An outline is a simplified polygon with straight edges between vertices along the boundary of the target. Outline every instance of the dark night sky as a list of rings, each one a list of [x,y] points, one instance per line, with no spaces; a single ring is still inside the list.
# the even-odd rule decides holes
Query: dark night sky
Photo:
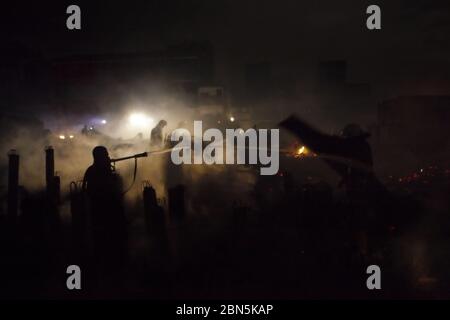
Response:
[[[216,75],[222,82],[239,84],[243,77],[238,72],[246,62],[265,60],[271,61],[299,77],[312,65],[323,59],[347,59],[350,66],[350,81],[369,82],[383,90],[383,86],[401,92],[406,89],[426,93],[447,93],[450,81],[450,14],[448,1],[396,1],[375,1],[382,8],[382,31],[370,31],[365,28],[366,8],[372,1],[347,1],[317,0],[313,1],[285,0],[274,1],[264,0],[227,1],[223,0],[149,0],[139,1],[61,1],[53,4],[41,1],[30,3],[15,2],[2,8],[2,38],[39,50],[48,56],[77,53],[148,51],[169,44],[192,40],[210,40],[216,49]],[[65,26],[67,4],[79,4],[82,10],[82,31],[68,31]]]

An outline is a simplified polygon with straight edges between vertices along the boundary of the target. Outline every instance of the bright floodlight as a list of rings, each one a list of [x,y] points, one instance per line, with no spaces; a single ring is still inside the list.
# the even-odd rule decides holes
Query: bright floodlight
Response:
[[[149,117],[144,114],[140,113],[134,113],[129,116],[129,122],[132,126],[137,127],[144,127],[150,125],[153,121],[153,119]]]
[[[103,120],[105,119],[101,120],[102,125],[103,124],[106,124],[107,122],[107,120]]]
[[[232,122],[236,121],[235,120],[235,119],[232,115],[230,118],[231,123]]]
[[[65,139],[65,135],[59,135],[59,139],[64,140]]]

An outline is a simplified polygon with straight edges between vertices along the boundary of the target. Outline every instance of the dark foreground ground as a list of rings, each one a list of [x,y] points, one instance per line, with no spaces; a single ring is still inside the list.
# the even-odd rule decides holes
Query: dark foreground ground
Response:
[[[434,177],[410,177],[408,181],[393,180],[389,186],[393,197],[383,213],[368,207],[355,207],[343,197],[336,196],[328,185],[323,183],[293,183],[283,175],[258,180],[251,192],[252,204],[232,201],[223,207],[223,201],[198,199],[206,208],[206,214],[192,214],[191,210],[196,210],[196,194],[188,193],[186,203],[191,203],[184,217],[171,217],[165,204],[165,221],[158,224],[147,224],[142,199],[127,205],[128,229],[128,260],[122,265],[113,263],[97,273],[89,228],[83,236],[70,220],[59,218],[58,212],[70,203],[51,209],[44,194],[28,195],[22,202],[22,213],[14,224],[3,215],[0,221],[0,275],[1,279],[0,298],[50,298],[55,299],[106,298],[132,299],[137,298],[165,299],[200,298],[265,298],[269,299],[348,298],[420,298],[441,299],[450,297],[450,220],[448,216],[449,201],[446,195],[449,191],[448,172],[442,172]],[[373,292],[366,289],[366,267],[372,264],[380,265],[382,273],[382,290]],[[66,267],[72,264],[80,265],[82,272],[82,291],[69,291],[66,287]]]

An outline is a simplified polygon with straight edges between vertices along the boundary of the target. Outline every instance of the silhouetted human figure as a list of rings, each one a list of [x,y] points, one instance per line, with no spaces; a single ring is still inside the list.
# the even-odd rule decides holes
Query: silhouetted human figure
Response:
[[[167,124],[168,123],[164,120],[160,120],[158,124],[152,129],[151,133],[150,142],[150,146],[155,147],[161,148],[163,145],[164,140],[163,137],[163,129]]]
[[[88,136],[89,130],[87,126],[88,125],[84,125],[82,131],[81,129],[81,134],[86,136],[87,134]]]
[[[350,124],[345,127],[340,136],[336,136],[324,134],[309,125],[301,119],[295,116],[291,116],[279,124],[293,133],[309,148],[317,154],[333,169],[341,176],[340,186],[345,187],[351,220],[355,227],[355,231],[360,251],[364,256],[369,252],[368,235],[375,228],[375,233],[379,233],[377,223],[384,218],[380,215],[385,214],[383,206],[388,198],[388,192],[375,175],[373,171],[373,161],[371,149],[367,139],[370,135],[366,133],[356,124]],[[374,220],[373,212],[376,212],[377,224]]]
[[[94,162],[86,171],[83,182],[83,189],[86,193],[88,197],[90,210],[90,216],[94,246],[94,257],[99,275],[106,277],[122,270],[123,265],[126,261],[127,253],[127,239],[126,222],[123,205],[122,192],[122,185],[120,177],[113,171],[107,149],[102,146],[98,146],[93,149],[93,154]]]
[[[173,187],[177,185],[183,184],[185,179],[184,175],[183,166],[174,164],[171,158],[171,153],[165,153],[161,158],[164,162],[164,168],[166,191]],[[178,141],[172,141],[170,137],[174,134],[177,133],[184,136],[187,132],[184,129],[186,123],[184,121],[180,121],[174,130],[167,135],[164,145],[165,148],[173,148],[177,145]]]
[[[384,188],[374,175],[373,170],[373,161],[371,149],[367,139],[371,134],[365,133],[357,124],[349,124],[344,129],[341,136],[337,136],[324,134],[315,129],[299,118],[294,116],[290,116],[279,125],[294,133],[306,146],[324,159],[342,178],[340,185],[344,186],[348,196],[354,200],[367,200],[368,192],[384,192]]]

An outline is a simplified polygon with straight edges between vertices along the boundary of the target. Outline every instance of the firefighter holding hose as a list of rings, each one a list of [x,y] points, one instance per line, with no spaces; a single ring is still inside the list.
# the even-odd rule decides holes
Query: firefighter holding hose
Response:
[[[87,196],[92,232],[95,264],[97,268],[98,275],[104,277],[113,276],[114,272],[120,270],[126,261],[127,253],[127,231],[123,203],[122,181],[119,175],[114,172],[111,165],[111,160],[109,156],[108,151],[104,146],[96,146],[93,150],[93,163],[86,171],[84,176],[82,189]]]

